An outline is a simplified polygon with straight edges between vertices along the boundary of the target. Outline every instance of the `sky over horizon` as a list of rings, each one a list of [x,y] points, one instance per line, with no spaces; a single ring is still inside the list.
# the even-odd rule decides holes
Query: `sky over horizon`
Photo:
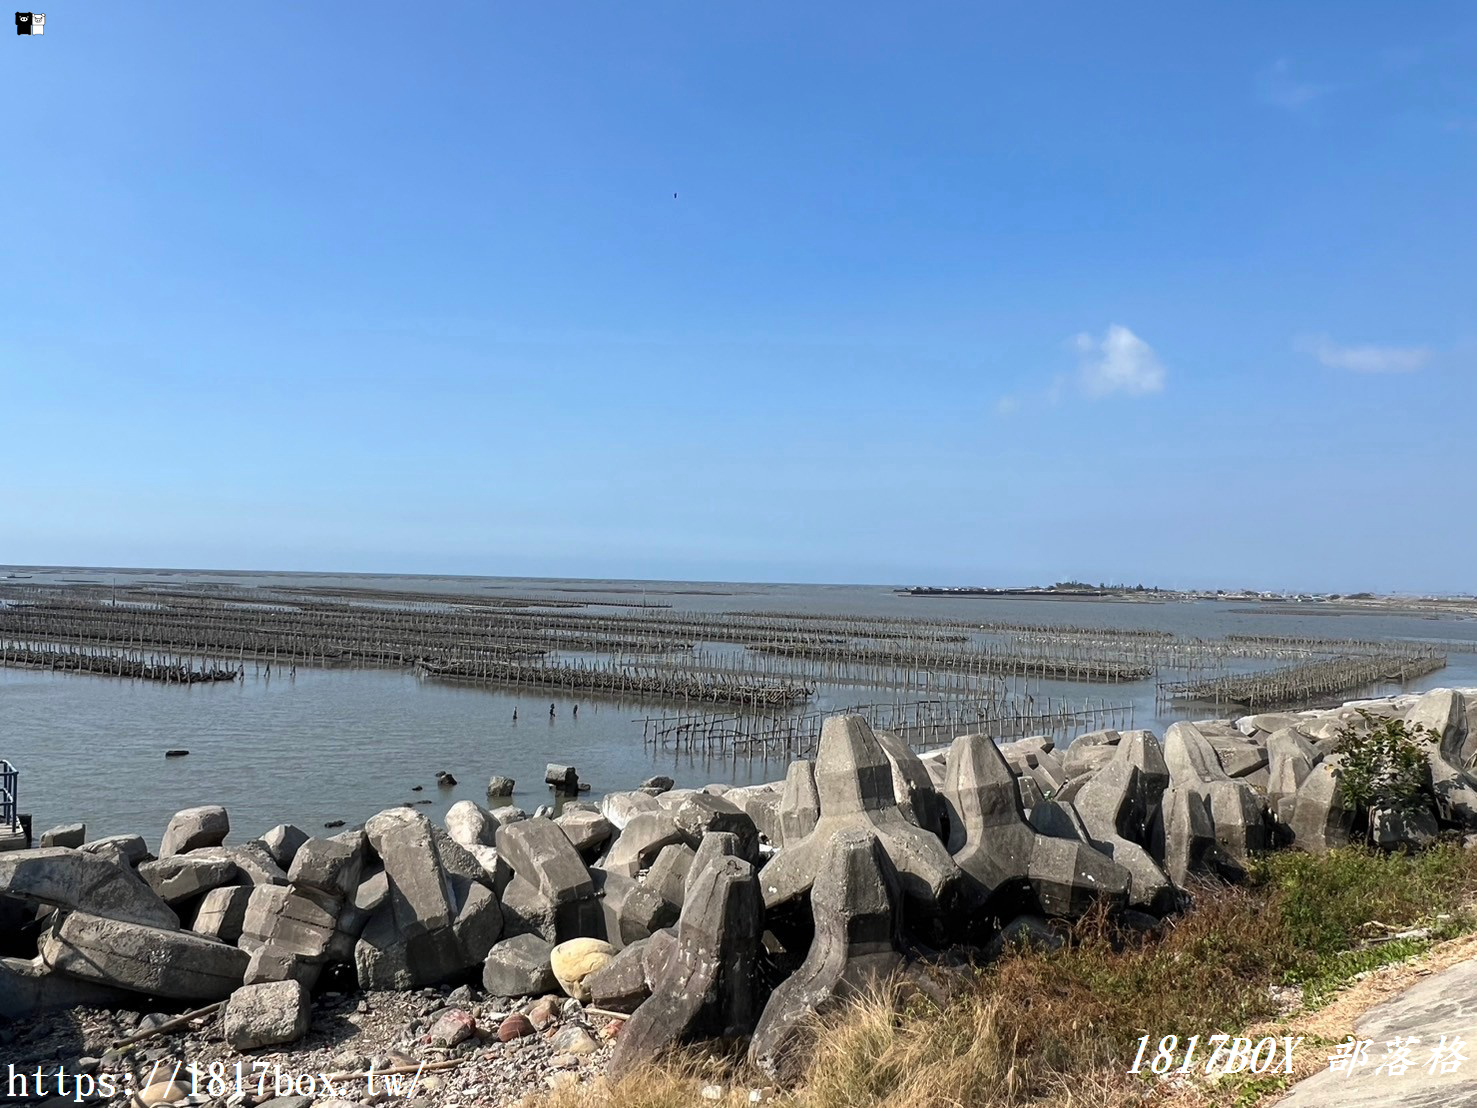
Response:
[[[269,19],[260,8],[162,2],[147,9],[64,2],[47,9],[46,35],[0,46],[0,85],[11,108],[0,163],[12,209],[0,250],[0,437],[10,461],[0,512],[0,563],[726,580],[1022,585],[1072,578],[1185,587],[1471,592],[1477,532],[1471,423],[1477,407],[1477,188],[1477,10],[1462,4],[1256,3],[1235,7],[1052,5],[446,3],[430,8],[324,2]]]

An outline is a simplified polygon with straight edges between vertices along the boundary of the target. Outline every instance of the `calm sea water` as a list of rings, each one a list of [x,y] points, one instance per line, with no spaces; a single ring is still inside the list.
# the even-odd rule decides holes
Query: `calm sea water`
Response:
[[[541,779],[547,761],[574,763],[595,794],[634,786],[652,773],[668,773],[681,784],[751,783],[783,777],[782,762],[714,761],[654,752],[643,745],[638,717],[663,714],[661,707],[587,699],[555,699],[552,720],[547,696],[439,684],[394,672],[297,670],[296,675],[255,676],[249,664],[244,683],[177,687],[91,676],[0,669],[0,755],[19,766],[21,809],[33,813],[36,830],[71,820],[86,820],[90,835],[138,832],[155,844],[174,810],[201,803],[223,803],[231,812],[234,839],[252,837],[285,820],[312,831],[332,819],[356,823],[390,804],[430,800],[422,809],[435,818],[460,798],[484,802],[488,776],[505,773],[519,782],[513,802],[529,809],[551,798]],[[663,604],[690,611],[782,611],[875,616],[918,616],[1160,629],[1207,639],[1231,633],[1477,642],[1477,620],[1355,613],[1305,606],[1246,613],[1244,603],[1132,603],[1080,600],[906,598],[880,587],[538,580],[532,579],[21,570],[37,584],[61,582],[351,586],[457,594],[536,596],[620,605]],[[1156,716],[1152,681],[1129,686],[1040,686],[1038,693],[1133,702],[1137,725],[1163,727],[1169,720]],[[1477,653],[1453,652],[1450,666],[1412,686],[1477,685]],[[832,690],[809,710],[841,707],[860,700],[855,690]],[[457,776],[456,788],[438,788],[433,775],[440,769]],[[188,748],[189,757],[164,760],[169,748]]]

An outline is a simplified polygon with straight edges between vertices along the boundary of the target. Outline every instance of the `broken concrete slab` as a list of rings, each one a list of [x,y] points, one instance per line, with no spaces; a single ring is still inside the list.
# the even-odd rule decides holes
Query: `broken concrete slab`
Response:
[[[110,854],[116,851],[121,854],[128,865],[136,866],[150,857],[146,844],[141,835],[115,835],[85,842],[79,849],[88,853]]]
[[[351,843],[334,839],[310,838],[300,844],[287,877],[294,887],[315,889],[329,894],[341,901],[352,897],[357,888],[364,861],[364,851]]]
[[[297,850],[309,837],[307,833],[294,825],[285,823],[277,825],[263,835],[260,841],[279,869],[285,872],[289,870]]]
[[[583,856],[592,856],[607,845],[615,834],[614,825],[604,816],[597,811],[566,808],[553,822],[561,829],[574,847]]]
[[[32,959],[0,957],[0,1012],[17,1023],[48,1013],[66,1011],[77,1008],[93,1008],[122,1011],[137,1001],[136,995],[102,983],[74,978],[53,970],[39,956]]]
[[[367,822],[366,830],[370,844],[383,863],[389,891],[389,900],[397,931],[407,940],[421,934],[450,927],[452,913],[446,876],[432,825],[424,816],[409,809],[399,808],[378,813]]]
[[[239,870],[243,883],[258,885],[266,884],[283,885],[287,883],[287,874],[276,862],[273,856],[261,842],[255,840],[231,846],[201,848],[190,852],[191,856],[223,858],[235,863]]]
[[[295,982],[309,989],[315,986],[323,970],[322,960],[304,958],[289,950],[270,944],[253,946],[243,978],[244,985],[284,982]]]
[[[454,841],[467,848],[479,845],[490,847],[494,845],[497,822],[486,808],[470,800],[462,800],[452,805],[443,820],[445,829]]]
[[[241,984],[249,957],[246,952],[187,931],[162,929],[100,917],[81,911],[57,913],[41,941],[40,953],[47,966],[72,976],[134,991],[172,999],[208,1001],[223,999]]]
[[[782,831],[780,821],[781,786],[778,782],[734,788],[725,793],[724,797],[749,816],[757,828],[762,842],[777,845],[782,841]]]
[[[590,873],[603,913],[605,939],[617,950],[648,937],[653,932],[676,922],[680,911],[680,903],[670,903],[655,890],[623,874],[592,868]]]
[[[489,952],[502,935],[503,921],[501,906],[492,890],[483,884],[454,882],[453,889],[457,904],[457,910],[451,928],[460,957],[456,972],[481,965]]]
[[[500,827],[496,835],[500,875],[507,871],[507,879],[500,878],[505,933],[510,936],[532,931],[552,942],[581,937],[597,937],[603,932],[604,920],[589,872],[563,831],[549,819],[532,819]]]
[[[482,981],[484,989],[491,995],[502,997],[539,996],[552,992],[559,987],[550,963],[550,955],[553,944],[535,933],[525,933],[501,940],[491,948],[484,962]]]
[[[191,930],[205,937],[231,944],[237,943],[241,936],[253,886],[237,885],[210,889],[203,897],[197,909]]]
[[[1064,768],[1069,780],[1074,781],[1085,776],[1091,776],[1098,769],[1115,758],[1117,743],[1085,744],[1080,737],[1068,747],[1064,759]]]
[[[639,813],[633,816],[615,839],[600,864],[603,869],[634,877],[643,869],[648,867],[663,848],[671,844],[687,842],[690,836],[678,824],[674,812],[659,810]]]
[[[164,832],[159,853],[161,858],[183,853],[204,847],[214,847],[222,844],[230,829],[229,818],[225,808],[217,805],[206,805],[181,810],[172,817]]]
[[[324,961],[334,933],[341,904],[338,900],[312,894],[311,890],[265,885],[253,887],[242,925],[241,945],[248,949],[256,945],[271,945],[310,962]]]
[[[226,1002],[221,1015],[222,1034],[226,1042],[235,1050],[252,1050],[295,1042],[307,1035],[311,1017],[311,1000],[308,990],[298,981],[284,981],[275,983],[246,985],[236,990]]]
[[[1268,766],[1268,752],[1263,744],[1239,737],[1214,736],[1207,739],[1227,775],[1232,778],[1245,778]]]
[[[632,818],[641,813],[660,810],[660,805],[655,795],[638,790],[607,793],[599,803],[600,810],[618,831],[623,830]]]
[[[174,907],[214,889],[239,883],[240,871],[235,862],[225,858],[209,858],[196,855],[175,855],[141,864],[136,871],[166,903]]]
[[[93,853],[59,847],[0,852],[0,895],[15,897],[32,903],[67,909],[77,909],[122,921],[164,928],[178,928],[179,920],[175,913],[124,860],[121,851]]]
[[[649,937],[630,944],[618,951],[611,961],[585,979],[585,986],[588,990],[590,1005],[615,1012],[632,1013],[651,993],[645,970],[644,950],[649,942]]]
[[[58,825],[42,832],[39,843],[40,847],[55,847],[80,848],[86,840],[86,825],[79,822]]]
[[[705,793],[699,793],[690,797],[677,808],[673,815],[676,824],[686,837],[686,841],[696,849],[701,839],[708,833],[721,832],[733,834],[736,838],[740,856],[756,864],[760,857],[758,830],[752,819],[737,806],[721,796]]]

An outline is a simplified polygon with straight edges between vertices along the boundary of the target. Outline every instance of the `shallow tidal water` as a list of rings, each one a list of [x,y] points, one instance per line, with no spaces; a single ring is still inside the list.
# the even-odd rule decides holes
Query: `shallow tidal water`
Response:
[[[279,822],[295,822],[311,833],[333,819],[357,824],[384,807],[411,801],[436,819],[457,799],[485,802],[488,777],[503,773],[518,781],[512,802],[529,810],[552,799],[542,777],[548,761],[574,763],[596,796],[665,772],[684,785],[757,782],[782,778],[783,762],[701,758],[654,751],[642,743],[641,717],[671,713],[660,705],[556,697],[551,720],[548,694],[451,685],[385,670],[275,670],[269,679],[248,662],[244,682],[176,687],[96,676],[0,669],[0,755],[20,768],[20,809],[33,814],[36,832],[63,821],[85,820],[90,836],[138,832],[155,845],[172,812],[203,802],[225,804],[231,815],[234,841],[258,835]],[[1343,615],[1306,604],[1248,611],[1246,602],[1142,603],[1078,600],[907,598],[881,587],[520,580],[484,578],[221,574],[27,570],[36,585],[66,580],[358,586],[456,594],[535,596],[627,606],[661,603],[692,611],[786,611],[869,616],[911,616],[1167,629],[1188,636],[1215,638],[1230,633],[1477,643],[1477,620],[1363,612]],[[1153,681],[1123,686],[1042,683],[1036,693],[1133,703],[1136,725],[1163,729],[1172,718],[1156,714]],[[1411,686],[1477,685],[1477,653],[1453,651],[1448,666]],[[826,690],[804,710],[836,709],[869,699],[854,689]],[[459,785],[440,789],[433,776],[440,769],[454,774]],[[170,748],[188,749],[188,757],[164,759]]]

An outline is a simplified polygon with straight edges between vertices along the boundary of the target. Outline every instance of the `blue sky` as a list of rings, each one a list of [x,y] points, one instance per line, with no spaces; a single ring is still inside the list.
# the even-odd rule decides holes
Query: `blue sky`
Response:
[[[1179,585],[1469,591],[1473,582],[1477,293],[1477,11],[1464,4],[700,4],[686,3],[318,3],[276,11],[256,5],[51,3],[44,38],[5,38],[0,73],[7,113],[0,177],[11,212],[0,247],[0,432],[9,480],[0,503],[0,562],[910,583],[1036,583],[1070,576]]]

